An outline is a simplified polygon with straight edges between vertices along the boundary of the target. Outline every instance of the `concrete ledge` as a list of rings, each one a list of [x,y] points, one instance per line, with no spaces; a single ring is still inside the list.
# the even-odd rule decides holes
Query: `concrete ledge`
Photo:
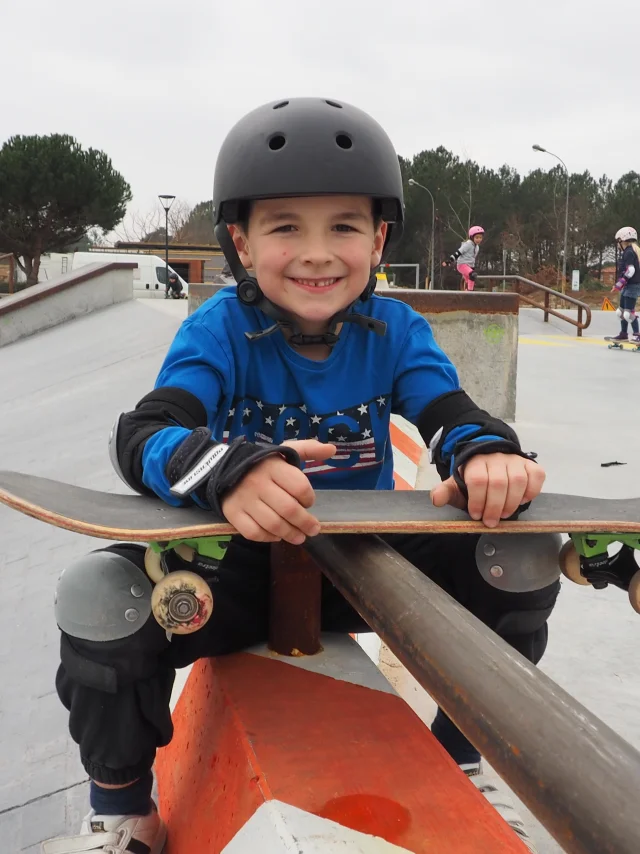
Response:
[[[411,709],[381,681],[380,674],[361,648],[347,635],[325,635],[322,642],[328,652],[300,659],[280,657],[262,647],[246,652],[198,662],[193,668],[173,714],[175,732],[171,745],[159,751],[156,765],[160,811],[168,825],[169,837],[166,854],[263,854],[308,854],[339,850],[349,854],[372,854],[454,852],[458,854],[526,854],[522,843],[455,764]]]
[[[188,296],[188,314],[191,314],[195,311],[205,302],[214,295],[226,285],[210,284],[201,284],[190,284]]]
[[[516,395],[519,299],[517,294],[449,291],[418,291],[411,289],[377,289],[378,295],[402,300],[427,319],[433,331],[436,341],[449,357],[457,369],[462,387],[479,406],[493,415],[506,421],[514,421],[516,416]]]
[[[82,315],[133,298],[133,270],[138,264],[126,262],[93,263],[56,280],[35,285],[0,301],[0,347]]]

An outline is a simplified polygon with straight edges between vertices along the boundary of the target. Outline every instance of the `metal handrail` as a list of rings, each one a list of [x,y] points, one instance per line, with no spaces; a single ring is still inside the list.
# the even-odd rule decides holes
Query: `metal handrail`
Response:
[[[544,306],[540,305],[529,297],[523,294],[516,288],[516,292],[521,300],[533,306],[541,309],[544,313],[544,322],[548,322],[550,314],[577,327],[577,337],[582,337],[582,330],[588,328],[591,322],[592,315],[590,307],[585,303],[572,296],[567,295],[536,282],[517,275],[479,275],[476,280],[508,280],[526,284],[545,293]],[[551,295],[577,306],[578,312],[578,317],[577,321],[548,307]],[[586,314],[586,322],[582,323],[582,316],[583,310]]]

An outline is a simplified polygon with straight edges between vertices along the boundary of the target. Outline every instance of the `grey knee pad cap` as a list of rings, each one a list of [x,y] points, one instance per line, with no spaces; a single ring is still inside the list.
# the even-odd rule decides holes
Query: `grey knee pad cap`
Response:
[[[70,636],[78,639],[101,642],[118,640],[129,636],[140,630],[151,614],[151,598],[152,586],[150,580],[136,565],[126,558],[111,551],[96,551],[81,558],[70,565],[62,572],[57,584],[55,599],[55,616],[60,629]]]

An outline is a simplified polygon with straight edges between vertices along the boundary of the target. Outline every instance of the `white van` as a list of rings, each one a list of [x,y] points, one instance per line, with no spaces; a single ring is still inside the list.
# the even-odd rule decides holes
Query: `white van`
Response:
[[[151,298],[164,299],[166,278],[165,261],[161,258],[154,255],[133,253],[101,252],[52,253],[42,256],[39,273],[39,282],[43,282],[55,279],[69,272],[90,264],[118,261],[136,263],[138,268],[133,270],[133,298]],[[178,275],[183,287],[183,293],[188,294],[188,284]],[[174,272],[169,264],[169,272]]]

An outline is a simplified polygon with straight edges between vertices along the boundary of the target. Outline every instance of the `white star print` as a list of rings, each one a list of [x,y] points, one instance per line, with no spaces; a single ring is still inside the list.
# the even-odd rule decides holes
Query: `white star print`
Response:
[[[273,418],[272,418],[269,416],[265,418],[265,423],[269,425],[273,425]]]
[[[337,437],[337,439],[338,442],[342,442],[346,441],[346,437],[344,436],[341,436]]]
[[[371,432],[369,429],[365,429],[362,433],[362,437],[364,438],[368,438],[371,436]]]
[[[366,413],[368,409],[367,405],[363,404],[362,403],[358,409],[358,410],[360,414],[364,414]]]
[[[332,433],[334,429],[335,428],[329,428],[328,431],[328,433]]]
[[[257,404],[258,408],[262,410],[263,407],[263,403],[260,401],[256,401],[256,406]]]
[[[300,407],[302,412],[306,413],[307,411],[306,404],[305,406],[304,404]]]
[[[321,417],[316,415],[313,415],[311,419],[311,422],[314,424],[319,424],[321,421]]]
[[[379,397],[377,400],[377,401],[381,406],[385,404],[386,400],[387,399],[383,397]]]
[[[285,411],[286,407],[287,406],[283,405],[279,408],[280,415],[281,414]]]
[[[339,411],[337,411],[336,414],[338,416],[344,415],[344,413]]]
[[[229,410],[229,416],[231,417],[235,415],[235,407]]]
[[[286,426],[294,426],[296,418],[291,417],[286,420]]]
[[[248,417],[249,416],[251,415],[251,411],[248,407],[243,410],[243,414]]]

